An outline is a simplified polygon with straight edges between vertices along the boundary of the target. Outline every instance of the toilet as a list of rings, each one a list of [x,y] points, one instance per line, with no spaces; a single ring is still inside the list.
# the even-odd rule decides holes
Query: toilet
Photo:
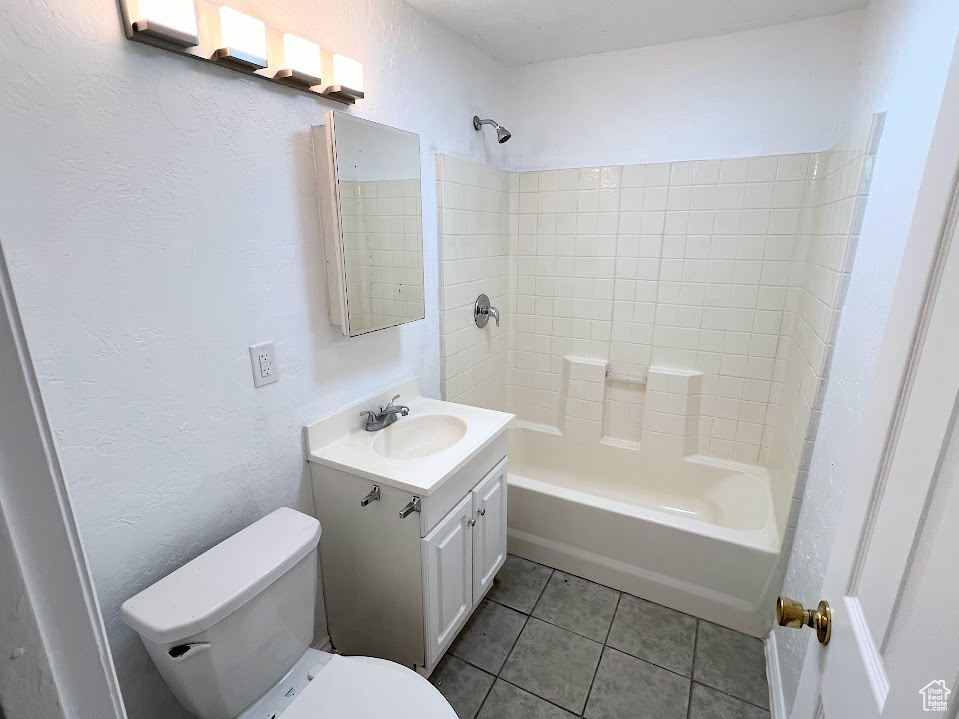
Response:
[[[424,678],[409,668],[389,661],[367,657],[343,657],[311,648],[317,587],[317,548],[322,528],[315,518],[283,507],[252,524],[123,603],[121,618],[138,633],[158,670],[181,704],[200,719],[325,719],[329,717],[455,719],[456,715],[446,699]]]

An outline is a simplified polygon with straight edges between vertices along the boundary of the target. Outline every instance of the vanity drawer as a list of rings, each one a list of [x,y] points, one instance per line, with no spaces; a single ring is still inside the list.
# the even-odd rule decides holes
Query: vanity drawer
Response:
[[[421,537],[425,537],[483,478],[507,456],[507,434],[504,430],[486,447],[440,487],[437,491],[422,499],[422,510],[420,514],[420,529]]]

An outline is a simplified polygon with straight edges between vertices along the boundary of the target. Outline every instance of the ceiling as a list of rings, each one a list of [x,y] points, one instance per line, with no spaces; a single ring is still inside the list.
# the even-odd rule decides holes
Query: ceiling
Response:
[[[646,46],[763,27],[866,7],[869,0],[594,0],[582,2],[575,0],[406,0],[447,28],[467,39],[504,64],[511,66]]]

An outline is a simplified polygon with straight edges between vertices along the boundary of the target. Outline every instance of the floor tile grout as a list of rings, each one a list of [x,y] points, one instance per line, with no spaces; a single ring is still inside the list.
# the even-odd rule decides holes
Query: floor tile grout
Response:
[[[540,604],[550,582],[558,572],[590,582],[590,580],[542,565],[538,565],[550,571],[529,611],[518,609],[486,596],[483,600],[524,615],[524,622],[498,670],[495,675],[461,657],[457,659],[494,678],[473,718],[482,712],[497,681],[502,681],[506,684],[577,717],[583,717],[592,694],[603,656],[608,647],[633,659],[667,672],[689,682],[686,719],[692,719],[692,695],[695,683],[700,685],[747,706],[769,713],[769,709],[737,696],[695,677],[701,627],[704,620],[687,615],[696,620],[694,632],[692,663],[689,676],[608,644],[612,628],[622,604],[622,598],[625,593],[595,582],[591,583],[617,592],[617,598],[604,639],[600,641],[532,614]],[[577,714],[528,688],[503,678],[502,673],[513,654],[519,641],[529,624],[530,619],[535,619],[552,627],[562,630],[600,646],[600,655],[587,691],[582,711]],[[660,607],[664,606],[636,596],[640,600]],[[678,611],[666,606],[671,611]]]
[[[700,621],[697,617],[694,632],[693,652],[690,670],[690,683],[687,704],[687,719],[690,719],[692,707],[692,695],[694,684],[694,680],[693,676],[695,673],[696,657],[699,635]]]
[[[584,717],[586,708],[588,704],[602,660],[606,650],[610,632],[621,602],[623,593],[618,591],[616,604],[613,611],[612,616],[603,641],[599,660],[594,671],[587,693],[583,709],[580,716]]]
[[[608,648],[645,663],[671,673],[684,679],[692,681],[693,679],[691,675],[686,675],[671,668],[657,663],[647,658],[638,656],[618,647],[608,644],[609,634],[611,630],[612,622],[615,621],[615,611],[608,630],[607,629],[606,641],[600,642],[593,638],[582,634],[561,625],[549,621],[540,617],[535,617],[531,614],[526,613],[509,606],[493,600],[488,600],[501,606],[525,615],[529,618],[534,618],[538,621],[542,622],[551,626],[571,633],[577,636],[588,640],[594,643],[599,644],[604,648]],[[759,707],[756,705],[727,693],[721,689],[712,686],[702,681],[697,682],[726,695],[753,705]],[[626,592],[619,592],[620,598]],[[618,610],[619,606],[619,599],[615,608]],[[698,620],[697,618],[697,631],[698,629]]]
[[[535,616],[531,613],[526,615],[529,617],[558,628],[563,629],[577,636],[601,645],[605,646],[605,641],[599,641],[592,637],[580,633],[566,627],[564,627],[541,617]],[[526,613],[495,601],[496,600],[488,600],[495,603],[518,612],[525,614]],[[618,599],[617,601],[617,607],[618,605]],[[608,630],[607,632],[607,638],[608,636]]]
[[[506,607],[525,615],[525,620],[523,626],[520,630],[506,655],[506,657],[494,676],[494,680],[490,688],[479,707],[474,717],[479,715],[483,708],[497,680],[501,678],[500,676],[515,648],[532,615],[532,611],[541,598],[549,581],[552,577],[556,570],[550,567],[550,573],[528,615],[511,607]],[[486,598],[482,601],[493,601],[501,606],[507,606]]]

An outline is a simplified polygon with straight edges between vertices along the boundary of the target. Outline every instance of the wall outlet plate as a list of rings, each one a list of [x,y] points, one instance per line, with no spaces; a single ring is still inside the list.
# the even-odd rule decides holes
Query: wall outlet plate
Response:
[[[269,341],[250,346],[249,349],[255,387],[258,388],[278,381],[278,369],[276,359],[275,346],[273,341]]]

